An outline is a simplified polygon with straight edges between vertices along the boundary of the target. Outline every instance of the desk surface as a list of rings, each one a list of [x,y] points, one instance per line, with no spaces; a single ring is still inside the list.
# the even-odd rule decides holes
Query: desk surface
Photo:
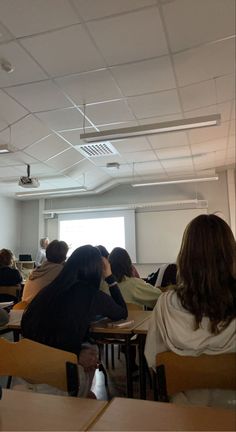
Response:
[[[219,409],[204,407],[199,407],[179,406],[173,404],[122,398],[115,398],[108,406],[105,410],[88,429],[92,431],[162,431],[166,430],[179,431],[191,431],[195,430],[200,431],[205,430],[220,431],[235,430],[236,426],[236,416],[234,410]]]
[[[133,329],[137,327],[151,316],[151,311],[134,310],[130,310],[128,314],[127,322],[128,321],[133,321],[132,324],[131,324],[126,327],[108,327],[102,323],[102,321],[92,325],[90,331],[93,333],[120,334],[127,334],[134,333]]]
[[[0,430],[5,431],[13,430],[18,431],[22,430],[27,431],[32,431],[36,430],[41,431],[57,431],[61,430],[68,431],[72,430],[75,431],[85,430],[105,407],[108,402],[88,399],[82,399],[70,397],[66,397],[11,390],[3,390],[2,400],[0,402]]]
[[[149,316],[148,319],[147,319],[140,324],[132,330],[136,334],[147,334],[149,326],[150,318]]]

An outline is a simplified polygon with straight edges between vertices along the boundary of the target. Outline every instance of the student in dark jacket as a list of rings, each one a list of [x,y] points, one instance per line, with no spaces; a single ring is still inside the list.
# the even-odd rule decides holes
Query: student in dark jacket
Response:
[[[0,249],[0,286],[8,286],[20,284],[22,281],[22,277],[19,271],[15,268],[13,268],[14,262],[14,258],[13,254],[10,250],[6,249],[2,249],[1,251]]]
[[[88,340],[90,323],[94,320],[97,315],[106,316],[113,320],[119,320],[127,317],[127,308],[116,282],[111,273],[110,265],[107,259],[102,257],[98,249],[89,245],[85,245],[75,250],[66,263],[63,270],[53,282],[39,292],[29,305],[22,318],[22,330],[23,336],[28,338],[53,347],[76,353],[79,358],[82,345]],[[99,290],[101,279],[103,275],[109,286],[110,296]]]

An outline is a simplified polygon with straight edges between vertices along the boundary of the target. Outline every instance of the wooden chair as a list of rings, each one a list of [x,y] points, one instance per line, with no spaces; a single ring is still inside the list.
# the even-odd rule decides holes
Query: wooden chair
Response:
[[[16,284],[18,285],[4,286],[0,286],[0,301],[4,302],[5,301],[14,301],[14,303],[16,303],[20,300],[21,286],[22,285]]]
[[[6,339],[0,338],[0,375],[5,376],[14,376],[23,378],[28,381],[35,384],[44,383],[52,386],[64,391],[67,391],[70,396],[77,396],[78,390],[78,381],[77,358],[75,354],[47,346],[27,339],[22,339],[18,342],[10,342]]]
[[[216,355],[207,355],[203,354],[197,357],[189,356],[181,356],[171,352],[165,352],[157,355],[156,362],[156,373],[154,373],[154,399],[161,401],[168,401],[169,397],[179,392],[195,389],[236,389],[236,353],[232,353]]]

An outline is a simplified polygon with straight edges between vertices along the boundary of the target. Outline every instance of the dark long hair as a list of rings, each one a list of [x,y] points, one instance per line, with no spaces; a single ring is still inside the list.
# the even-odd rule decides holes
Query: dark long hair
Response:
[[[226,327],[236,316],[236,244],[231,230],[227,223],[215,215],[200,215],[191,221],[185,230],[180,251],[177,260],[177,265],[178,269],[177,276],[177,294],[184,308],[190,312],[195,316],[196,324],[196,328],[198,328],[204,316],[208,317],[210,321],[210,329],[212,333],[218,333],[221,329]]]
[[[130,277],[132,277],[133,273],[132,272],[132,262],[130,257],[127,251],[121,247],[117,247],[112,250],[112,251],[109,256],[109,261],[111,266],[112,274],[114,275],[118,282],[121,282],[124,278],[125,276]]]
[[[89,314],[96,293],[99,289],[102,275],[102,258],[100,253],[97,248],[89,245],[85,245],[75,250],[66,263],[62,271],[54,281],[40,291],[28,306],[23,316],[22,323],[22,328],[24,336],[42,343],[59,348],[78,353],[80,349],[80,346],[88,328],[89,322]],[[70,336],[77,335],[74,338]]]

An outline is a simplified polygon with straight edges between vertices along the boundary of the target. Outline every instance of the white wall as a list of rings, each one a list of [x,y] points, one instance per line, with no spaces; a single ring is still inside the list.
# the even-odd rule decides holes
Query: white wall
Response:
[[[5,197],[0,195],[0,224],[1,228],[0,233],[0,249],[4,248],[9,249],[18,257],[19,252],[20,248],[21,230],[21,213],[22,203],[12,198]]]
[[[34,261],[39,245],[39,200],[32,200],[30,201],[26,201],[22,202],[21,225],[20,249],[20,253],[25,254],[31,254]]]

